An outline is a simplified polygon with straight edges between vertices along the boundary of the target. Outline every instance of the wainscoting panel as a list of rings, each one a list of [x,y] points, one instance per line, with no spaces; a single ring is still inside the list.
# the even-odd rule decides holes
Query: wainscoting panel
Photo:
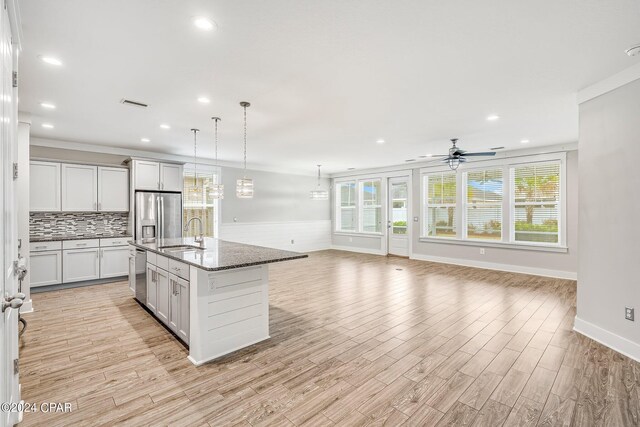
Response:
[[[331,248],[331,220],[326,220],[314,221],[275,222],[253,223],[237,223],[223,224],[219,226],[220,238],[223,240],[287,250],[306,252],[327,249]]]

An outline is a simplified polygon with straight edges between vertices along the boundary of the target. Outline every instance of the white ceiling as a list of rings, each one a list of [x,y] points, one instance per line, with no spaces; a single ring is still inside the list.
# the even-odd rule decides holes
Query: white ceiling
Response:
[[[521,139],[530,139],[529,147],[577,141],[578,120],[575,92],[640,61],[640,57],[627,57],[623,50],[640,41],[640,2],[636,0],[539,0],[535,1],[403,0],[274,0],[264,1],[108,0],[22,0],[21,5],[24,37],[20,74],[20,109],[33,114],[33,136],[185,155],[193,153],[191,127],[201,128],[199,143],[205,157],[212,157],[213,129],[210,116],[221,116],[220,158],[231,161],[242,160],[242,111],[238,101],[250,101],[248,155],[250,164],[314,170],[316,164],[323,163],[325,172],[397,164],[426,153],[446,153],[450,137],[459,137],[462,148],[484,150],[491,147],[522,148]],[[216,32],[201,32],[190,23],[193,16],[208,16],[219,25]],[[38,60],[38,55],[54,55],[65,63],[55,68]],[[122,97],[150,104],[149,108],[141,109],[120,104]],[[47,112],[38,105],[45,100],[57,104],[57,110]],[[195,101],[202,94],[213,101],[207,106]],[[491,113],[502,118],[491,123],[485,119]],[[54,130],[41,128],[43,121],[55,124]],[[170,123],[171,131],[159,129],[160,123]],[[150,138],[152,143],[140,143],[141,136]],[[386,144],[375,144],[382,137]]]

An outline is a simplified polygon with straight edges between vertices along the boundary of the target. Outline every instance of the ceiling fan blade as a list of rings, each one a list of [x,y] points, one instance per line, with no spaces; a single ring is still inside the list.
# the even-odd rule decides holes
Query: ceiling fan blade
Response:
[[[495,156],[496,152],[476,152],[472,153],[464,153],[460,155],[462,156],[468,157],[471,156]]]

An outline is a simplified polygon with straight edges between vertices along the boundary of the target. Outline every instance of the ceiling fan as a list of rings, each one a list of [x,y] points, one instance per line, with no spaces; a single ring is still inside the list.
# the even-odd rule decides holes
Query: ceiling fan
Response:
[[[493,156],[497,153],[493,152],[474,152],[470,153],[457,147],[456,144],[459,139],[455,138],[451,140],[452,146],[449,150],[448,155],[432,156],[435,157],[443,157],[442,162],[447,163],[452,170],[456,170],[460,164],[467,162],[467,157]]]

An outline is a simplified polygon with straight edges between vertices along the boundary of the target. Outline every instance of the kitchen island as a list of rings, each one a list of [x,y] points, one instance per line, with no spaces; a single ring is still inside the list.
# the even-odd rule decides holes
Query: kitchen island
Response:
[[[307,254],[231,242],[210,238],[204,238],[203,247],[192,238],[154,240],[149,242],[142,240],[133,241],[131,250],[146,255],[146,291],[141,297],[136,290],[136,299],[189,346],[189,359],[193,364],[198,365],[269,338],[268,264],[272,263],[305,258]]]

